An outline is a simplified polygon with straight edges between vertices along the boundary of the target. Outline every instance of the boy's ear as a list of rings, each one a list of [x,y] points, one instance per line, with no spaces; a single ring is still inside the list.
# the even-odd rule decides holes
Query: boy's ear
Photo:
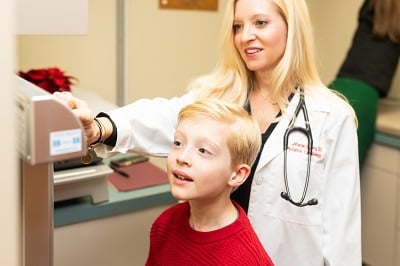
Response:
[[[241,164],[236,167],[236,170],[232,175],[228,183],[229,185],[233,187],[237,187],[244,183],[249,175],[251,170],[251,168],[249,165],[245,164]]]

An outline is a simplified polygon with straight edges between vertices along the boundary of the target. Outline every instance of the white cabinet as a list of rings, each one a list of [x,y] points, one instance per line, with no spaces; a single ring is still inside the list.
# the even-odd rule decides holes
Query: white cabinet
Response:
[[[395,266],[400,265],[400,173],[399,169],[400,163],[400,151],[399,149],[374,143],[370,150],[365,164],[361,172],[362,225],[362,240],[363,261],[367,264],[373,266]]]
[[[144,265],[148,255],[150,229],[153,222],[163,210],[171,205],[162,205],[146,209],[88,221],[59,227],[56,227],[54,231],[54,266],[90,266],[94,265],[99,266],[107,266]]]

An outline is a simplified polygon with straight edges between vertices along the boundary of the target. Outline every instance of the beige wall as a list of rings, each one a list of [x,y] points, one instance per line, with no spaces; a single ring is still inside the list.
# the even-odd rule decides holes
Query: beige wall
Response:
[[[327,84],[333,79],[342,62],[351,43],[351,39],[357,23],[356,18],[358,10],[364,0],[354,0],[350,1],[346,0],[329,1],[313,0],[307,0],[309,7],[314,29],[314,37],[315,39],[317,59],[322,80]]]
[[[187,83],[195,77],[209,72],[214,65],[217,57],[218,36],[224,7],[228,0],[219,0],[219,12],[170,10],[158,10],[158,1],[146,1],[146,5],[141,1],[132,1],[130,22],[131,28],[130,44],[131,82],[131,92],[130,99],[135,99],[144,95],[150,97],[159,96],[170,97],[184,93]]]
[[[89,0],[89,16],[88,35],[20,35],[18,38],[18,70],[26,71],[32,68],[38,68],[56,66],[66,71],[66,74],[73,75],[79,79],[79,87],[83,89],[96,92],[110,101],[115,103],[116,95],[116,20],[115,18],[116,8],[115,0]]]
[[[328,84],[333,80],[346,55],[347,51],[350,46],[354,31],[356,27],[358,12],[364,0],[354,0],[350,1],[346,0],[329,1],[313,0],[306,0],[308,4],[313,23],[316,48],[317,59],[322,80]],[[400,99],[400,68],[399,65],[393,82],[389,97]]]
[[[222,7],[227,1],[223,0],[219,2],[220,7],[218,12],[196,11],[158,10],[158,1],[129,1],[129,24],[130,28],[128,61],[129,65],[129,94],[127,102],[140,97],[149,97],[160,96],[169,97],[183,93],[189,80],[210,70],[215,62],[220,21],[222,16]],[[67,74],[76,76],[80,81],[78,88],[86,90],[96,92],[101,96],[116,104],[116,0],[89,0],[89,32],[87,36],[44,36],[38,35],[26,36],[20,36],[18,50],[19,55],[18,68],[25,71],[30,69],[51,66],[57,66],[67,71]]]
[[[0,69],[0,88],[1,93],[0,102],[0,119],[2,127],[0,131],[0,139],[2,140],[0,156],[0,167],[1,171],[0,180],[0,200],[1,204],[0,233],[1,238],[0,245],[0,265],[21,265],[22,246],[21,239],[21,202],[20,181],[17,172],[16,128],[15,117],[13,117],[15,105],[14,100],[14,78],[11,74],[15,64],[14,13],[14,0],[2,0],[0,3],[0,42],[2,47],[0,51],[1,64]]]

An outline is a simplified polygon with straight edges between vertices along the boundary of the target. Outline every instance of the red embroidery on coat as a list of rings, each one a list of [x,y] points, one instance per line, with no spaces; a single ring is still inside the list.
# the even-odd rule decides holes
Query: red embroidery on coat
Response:
[[[288,150],[295,152],[306,154],[307,154],[308,150],[308,149],[307,145],[302,143],[294,142],[290,147],[289,145]],[[318,146],[316,147],[314,146],[312,150],[312,156],[317,157],[319,160],[322,156],[322,147]]]

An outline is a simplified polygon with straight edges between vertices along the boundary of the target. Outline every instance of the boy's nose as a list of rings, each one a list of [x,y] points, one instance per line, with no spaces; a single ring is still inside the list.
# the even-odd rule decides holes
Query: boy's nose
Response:
[[[187,149],[183,149],[179,151],[176,157],[176,159],[177,163],[182,164],[191,165],[190,154],[190,153]]]

